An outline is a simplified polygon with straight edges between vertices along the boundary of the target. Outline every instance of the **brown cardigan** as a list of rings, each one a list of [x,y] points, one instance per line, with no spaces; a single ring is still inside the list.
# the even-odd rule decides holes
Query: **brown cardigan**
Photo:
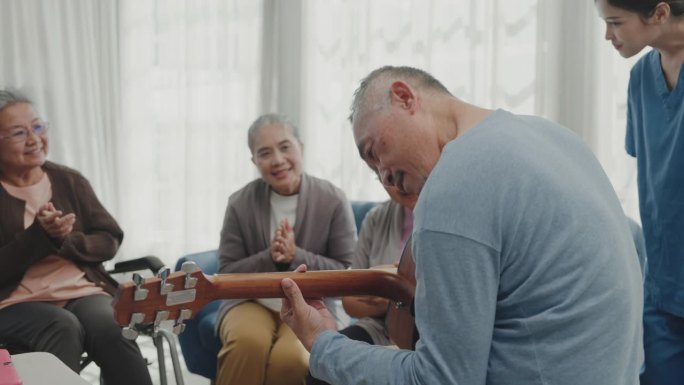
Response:
[[[65,213],[75,213],[76,219],[73,230],[60,245],[50,238],[37,221],[24,230],[24,220],[25,202],[12,196],[0,185],[0,300],[6,299],[22,280],[24,274],[28,268],[48,255],[58,255],[73,261],[85,272],[88,279],[113,294],[118,284],[104,270],[102,262],[113,258],[123,238],[123,232],[113,218],[100,203],[88,181],[77,171],[47,161],[42,167],[49,177],[52,187],[52,201],[55,207]]]

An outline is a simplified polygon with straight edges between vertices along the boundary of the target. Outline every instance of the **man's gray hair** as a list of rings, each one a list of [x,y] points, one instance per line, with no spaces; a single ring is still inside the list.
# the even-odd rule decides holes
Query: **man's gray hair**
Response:
[[[5,108],[18,103],[24,103],[33,104],[31,100],[26,96],[19,91],[14,89],[0,89],[0,112]]]
[[[254,151],[254,146],[258,130],[264,126],[278,124],[276,125],[281,125],[289,129],[298,142],[301,142],[298,135],[298,128],[285,115],[274,113],[268,113],[258,117],[250,126],[248,130],[248,145],[252,154]]]
[[[425,88],[447,94],[452,95],[443,84],[430,74],[425,71],[416,68],[405,66],[384,66],[373,71],[364,78],[355,92],[354,91],[353,99],[350,109],[349,120],[352,124],[359,113],[364,107],[371,107],[366,105],[368,97],[368,91],[374,83],[381,79],[392,80],[390,81],[400,80],[404,81],[413,87],[420,88]]]

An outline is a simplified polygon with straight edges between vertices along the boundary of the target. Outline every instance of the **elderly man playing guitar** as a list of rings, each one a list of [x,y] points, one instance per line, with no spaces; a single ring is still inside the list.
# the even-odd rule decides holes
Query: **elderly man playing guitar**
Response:
[[[486,384],[491,385],[570,384],[636,385],[642,357],[641,334],[642,288],[635,248],[616,194],[597,160],[577,136],[565,128],[544,119],[477,107],[455,98],[438,80],[423,71],[407,67],[383,67],[368,74],[355,94],[350,118],[360,155],[386,184],[408,194],[420,194],[414,213],[412,249],[416,265],[415,320],[420,337],[414,351],[386,348],[350,340],[335,331],[335,322],[321,301],[303,296],[296,282],[288,277],[281,281],[284,296],[281,316],[310,352],[310,371],[316,377],[333,384]]]

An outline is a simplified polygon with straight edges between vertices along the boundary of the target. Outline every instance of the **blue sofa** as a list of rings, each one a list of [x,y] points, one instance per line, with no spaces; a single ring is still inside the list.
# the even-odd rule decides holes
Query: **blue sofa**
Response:
[[[179,340],[187,368],[191,372],[213,380],[216,376],[217,356],[221,346],[221,342],[215,333],[217,315],[220,301],[216,300],[203,307],[194,318],[185,321],[186,327],[184,332],[179,335]],[[217,274],[219,265],[217,251],[216,249],[182,256],[176,263],[175,269],[177,272],[185,261],[194,261],[206,275]],[[358,232],[369,210],[375,206],[378,202],[355,201],[351,203]]]

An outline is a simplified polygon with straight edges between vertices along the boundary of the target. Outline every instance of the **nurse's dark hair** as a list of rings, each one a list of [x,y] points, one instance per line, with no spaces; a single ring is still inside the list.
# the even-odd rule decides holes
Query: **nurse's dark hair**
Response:
[[[614,7],[623,9],[640,14],[643,17],[647,18],[653,16],[657,5],[661,3],[667,3],[671,10],[671,14],[674,16],[680,16],[684,15],[684,0],[607,0],[607,3]]]

